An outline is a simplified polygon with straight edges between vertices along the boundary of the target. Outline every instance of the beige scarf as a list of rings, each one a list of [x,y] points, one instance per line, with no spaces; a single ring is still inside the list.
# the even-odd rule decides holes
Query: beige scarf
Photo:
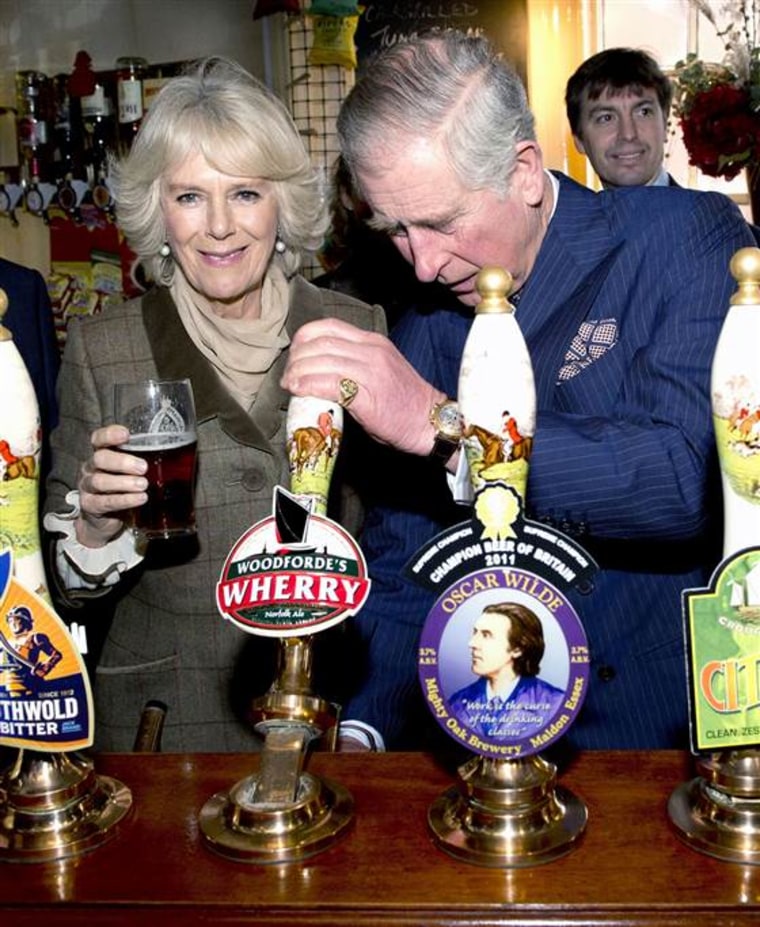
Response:
[[[181,320],[192,341],[213,366],[228,390],[244,409],[249,410],[265,376],[280,353],[290,342],[285,326],[289,308],[289,284],[281,268],[270,264],[262,286],[261,315],[256,319],[229,319],[218,316],[203,297],[191,287],[182,273],[176,268],[170,290]]]

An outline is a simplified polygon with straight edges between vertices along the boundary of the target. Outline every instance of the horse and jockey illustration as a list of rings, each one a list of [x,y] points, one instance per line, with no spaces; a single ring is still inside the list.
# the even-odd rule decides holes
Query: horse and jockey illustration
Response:
[[[500,435],[474,423],[466,425],[463,436],[466,441],[473,438],[479,443],[482,450],[482,463],[484,469],[497,464],[507,463],[519,460],[529,460],[532,451],[533,437],[521,433],[515,418],[506,409],[502,414],[502,431]]]
[[[342,433],[339,429],[334,426],[334,412],[328,409],[319,414],[316,426],[304,426],[295,429],[292,436],[288,441],[287,450],[291,466],[297,476],[301,476],[306,468],[316,472],[318,464],[322,462],[325,469],[330,460],[335,457],[339,449]]]
[[[22,477],[34,479],[37,474],[37,468],[34,454],[26,454],[18,455],[14,453],[8,441],[0,438],[0,470],[2,470],[2,481],[8,481]]]

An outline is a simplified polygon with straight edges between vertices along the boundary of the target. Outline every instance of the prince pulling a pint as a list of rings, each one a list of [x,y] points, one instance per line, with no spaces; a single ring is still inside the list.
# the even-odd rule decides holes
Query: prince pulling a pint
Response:
[[[410,311],[394,328],[391,340],[332,319],[305,325],[294,335],[282,383],[290,392],[338,400],[340,379],[351,378],[359,386],[349,412],[375,439],[392,446],[370,486],[378,495],[360,540],[372,579],[372,595],[356,620],[353,661],[365,669],[342,713],[379,729],[388,748],[424,748],[431,719],[416,681],[419,633],[433,597],[404,576],[404,568],[415,552],[444,528],[462,521],[468,512],[453,504],[441,458],[449,454],[448,470],[455,470],[457,438],[440,427],[444,399],[456,400],[462,352],[479,296],[474,282],[486,264],[507,269],[514,281],[515,316],[530,353],[536,387],[536,422],[526,499],[526,516],[558,529],[588,551],[600,567],[589,595],[575,590],[571,597],[587,633],[592,661],[588,696],[565,742],[581,748],[668,748],[687,745],[688,718],[681,610],[681,590],[702,585],[718,560],[720,491],[709,395],[710,365],[734,286],[728,263],[739,248],[753,244],[752,235],[735,205],[722,195],[665,187],[593,192],[558,172],[545,170],[525,92],[518,78],[482,38],[450,31],[415,38],[385,51],[366,68],[344,103],[337,122],[342,153],[371,212],[370,224],[387,232],[422,282],[444,284],[457,300],[433,310]]]

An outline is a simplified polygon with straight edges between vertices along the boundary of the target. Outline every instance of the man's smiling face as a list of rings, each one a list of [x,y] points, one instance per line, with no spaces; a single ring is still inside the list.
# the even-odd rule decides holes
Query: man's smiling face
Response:
[[[645,185],[655,178],[662,166],[667,132],[666,119],[653,88],[646,88],[639,92],[628,89],[611,91],[608,87],[597,99],[591,101],[585,93],[582,101],[578,135],[574,139],[579,151],[587,156],[597,174],[605,186],[626,186]]]

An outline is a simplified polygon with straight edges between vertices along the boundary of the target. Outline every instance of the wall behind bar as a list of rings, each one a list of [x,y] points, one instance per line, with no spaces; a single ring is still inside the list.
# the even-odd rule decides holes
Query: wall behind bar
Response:
[[[83,48],[91,55],[94,71],[113,69],[117,57],[128,55],[145,57],[150,64],[186,60],[209,54],[223,54],[237,60],[280,93],[287,82],[287,46],[284,19],[279,15],[253,21],[253,0],[0,0],[0,107],[15,107],[15,71],[36,69],[50,76],[71,72],[76,53]],[[19,227],[14,229],[6,217],[0,217],[0,256],[34,267],[47,276],[50,266],[49,232],[40,219],[18,210]]]
[[[84,49],[90,53],[95,71],[113,69],[116,58],[127,55],[144,57],[151,63],[185,60],[209,54],[224,54],[236,59],[260,78],[275,85],[278,77],[272,72],[281,66],[275,49],[272,57],[272,21],[252,19],[253,0],[96,0],[0,0],[0,106],[14,106],[14,75],[17,70],[36,68],[49,76],[71,71],[77,50]]]

